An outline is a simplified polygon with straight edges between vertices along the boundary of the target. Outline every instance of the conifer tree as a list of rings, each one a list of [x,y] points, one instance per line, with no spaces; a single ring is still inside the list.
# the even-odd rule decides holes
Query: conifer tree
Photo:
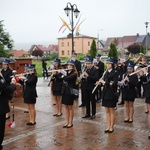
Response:
[[[118,59],[118,52],[116,46],[113,42],[111,42],[110,47],[109,54],[108,52],[108,57],[111,57],[116,60]]]

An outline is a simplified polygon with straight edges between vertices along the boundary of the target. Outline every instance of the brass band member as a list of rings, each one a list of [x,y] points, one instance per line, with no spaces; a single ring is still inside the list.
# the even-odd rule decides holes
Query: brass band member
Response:
[[[10,84],[6,83],[6,82],[2,76],[0,76],[0,150],[4,149],[3,148],[2,144],[4,137],[5,128],[6,116],[6,112],[7,114],[10,110],[9,111],[9,107],[8,100],[9,102],[9,97],[8,93],[13,93],[15,90],[16,89],[15,84],[16,84],[15,80],[10,81]]]
[[[37,82],[37,78],[36,74],[35,65],[29,65],[28,67],[28,71],[29,73],[27,77],[23,76],[18,77],[22,80],[24,80],[24,94],[23,92],[24,96],[23,94],[24,99],[24,103],[26,103],[28,107],[29,113],[29,123],[28,121],[27,125],[31,126],[36,124],[36,113],[35,106],[37,95],[36,86]]]
[[[54,69],[58,70],[57,69],[59,70],[57,71],[52,72],[52,76],[51,74],[52,80],[51,78],[52,84],[52,91],[53,97],[56,103],[56,113],[52,116],[54,116],[58,117],[62,115],[62,103],[61,105],[62,101],[62,93],[61,95],[62,87],[62,83],[63,79],[61,77],[62,75],[59,69],[61,69],[61,67],[60,63],[61,63],[60,59],[55,59],[54,62]]]
[[[134,106],[134,101],[137,96],[136,94],[137,92],[135,87],[136,87],[138,83],[138,79],[136,74],[135,74],[131,76],[129,74],[133,73],[134,71],[134,66],[131,62],[131,64],[128,64],[127,69],[127,73],[125,74],[123,74],[123,84],[124,82],[122,92],[122,97],[125,102],[125,111],[126,113],[124,122],[127,123],[131,123],[133,122]]]
[[[84,64],[82,68],[82,72],[79,78],[80,81],[81,79],[81,105],[78,106],[80,107],[84,107],[86,103],[86,89],[85,91],[86,87],[85,79],[84,72],[86,71],[87,65],[86,67],[86,62],[89,58],[89,56],[87,55],[85,55],[84,60]]]
[[[65,106],[66,116],[66,124],[62,127],[65,128],[69,128],[73,127],[73,123],[74,113],[73,104],[75,99],[75,95],[72,95],[70,91],[70,88],[76,88],[77,76],[77,71],[75,67],[74,62],[75,61],[71,60],[67,62],[67,69],[68,69],[70,70],[66,71],[66,74],[65,71],[61,73],[63,73],[62,77],[64,81],[63,85],[62,94],[62,104],[66,105]]]
[[[97,116],[95,116],[96,112],[96,106],[95,93],[92,93],[92,91],[95,85],[95,83],[98,79],[99,75],[98,77],[99,74],[98,71],[93,65],[93,61],[89,59],[89,60],[86,61],[87,68],[85,73],[84,71],[84,75],[86,79],[85,80],[85,84],[86,100],[86,114],[81,118],[85,118],[92,117],[90,118],[93,119]],[[90,102],[92,106],[92,116],[91,116],[90,109]]]
[[[4,78],[6,83],[9,84],[10,84],[11,80],[11,76],[13,75],[12,71],[9,66],[10,61],[8,59],[4,59],[2,62],[2,68],[1,73]],[[9,94],[9,106],[11,109],[10,105],[11,105],[12,96],[13,95]],[[10,118],[10,114],[8,112],[6,115],[6,119],[9,119]]]
[[[107,64],[107,70],[105,74],[103,80],[102,78],[98,81],[104,85],[102,95],[103,93],[102,98],[102,106],[104,106],[106,111],[107,125],[107,129],[103,132],[108,133],[112,133],[114,131],[115,115],[115,110],[116,104],[118,99],[116,98],[117,96],[117,89],[118,77],[117,73],[114,68],[114,59],[110,58],[108,58],[106,62]]]

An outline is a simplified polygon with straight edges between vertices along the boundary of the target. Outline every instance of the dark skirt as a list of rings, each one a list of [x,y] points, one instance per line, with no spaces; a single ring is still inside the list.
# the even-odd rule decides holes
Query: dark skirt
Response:
[[[150,104],[150,97],[146,97],[145,103]]]
[[[56,96],[62,96],[62,95],[61,91],[52,91],[53,95]]]
[[[103,99],[102,102],[102,106],[106,107],[115,108],[116,106],[117,101],[113,99]]]
[[[135,100],[135,98],[131,98],[129,99],[124,99],[124,101],[130,102],[134,102]]]
[[[36,98],[27,98],[29,99],[25,98],[24,101],[24,103],[31,104],[35,104],[36,102]]]
[[[67,105],[73,105],[75,97],[74,95],[62,95],[62,104]]]

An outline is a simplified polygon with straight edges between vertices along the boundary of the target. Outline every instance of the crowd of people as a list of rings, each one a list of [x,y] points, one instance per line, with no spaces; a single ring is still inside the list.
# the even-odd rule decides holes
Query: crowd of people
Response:
[[[73,126],[74,110],[73,106],[74,100],[79,98],[79,88],[81,88],[81,105],[78,107],[86,107],[86,112],[82,118],[88,118],[95,119],[96,115],[96,103],[102,102],[102,106],[105,107],[107,124],[106,130],[103,132],[108,133],[114,133],[115,113],[117,109],[117,105],[125,105],[125,116],[124,123],[133,123],[134,117],[134,104],[135,98],[140,97],[146,99],[146,114],[150,113],[150,77],[149,66],[145,56],[142,56],[140,62],[134,62],[129,59],[130,52],[124,52],[125,61],[117,60],[113,58],[108,58],[106,62],[106,66],[100,59],[101,55],[99,54],[96,55],[94,61],[87,54],[84,58],[84,63],[82,66],[80,61],[77,60],[77,55],[74,51],[71,58],[67,63],[65,68],[61,64],[61,60],[57,58],[53,61],[53,66],[50,70],[50,85],[52,96],[55,101],[56,107],[55,113],[53,115],[54,117],[58,117],[62,116],[62,103],[65,107],[65,114],[66,122],[63,126],[63,128],[72,128]],[[2,69],[0,73],[0,129],[0,149],[2,149],[2,143],[4,136],[5,125],[6,119],[9,119],[9,103],[12,99],[12,95],[15,90],[16,79],[12,71],[9,67],[9,60],[4,59],[2,63]],[[30,126],[36,125],[36,112],[35,107],[37,96],[36,86],[38,79],[36,73],[35,65],[29,64],[31,65],[25,65],[25,70],[24,74],[18,76],[18,81],[23,87],[23,95],[24,101],[27,105],[27,111],[25,111],[29,113],[29,122],[26,124]],[[45,62],[41,62],[48,78],[48,73]],[[121,101],[118,102],[120,96]],[[9,92],[11,94],[6,94]]]

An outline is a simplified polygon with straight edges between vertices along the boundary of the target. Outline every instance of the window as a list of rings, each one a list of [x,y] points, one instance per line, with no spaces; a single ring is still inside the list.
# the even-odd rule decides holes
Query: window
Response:
[[[70,51],[68,49],[68,55],[70,55]]]
[[[68,41],[67,46],[69,46],[69,42]]]
[[[90,42],[88,42],[88,46],[90,46]]]
[[[64,55],[64,50],[62,50],[62,55]]]
[[[64,47],[64,42],[63,43],[62,41],[61,46]]]

